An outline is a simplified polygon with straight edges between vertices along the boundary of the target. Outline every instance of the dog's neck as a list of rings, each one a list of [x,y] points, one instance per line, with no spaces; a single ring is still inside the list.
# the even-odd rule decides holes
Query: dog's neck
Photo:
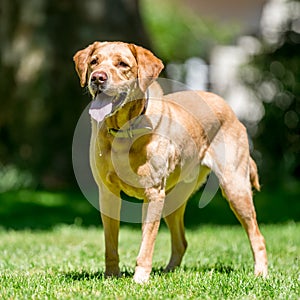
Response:
[[[123,128],[127,128],[129,127],[132,120],[134,120],[141,115],[145,113],[147,106],[148,99],[147,95],[143,94],[138,97],[134,96],[135,97],[131,96],[128,101],[128,98],[126,104],[114,114],[105,120],[105,124],[109,131],[112,130],[117,132],[118,131]]]

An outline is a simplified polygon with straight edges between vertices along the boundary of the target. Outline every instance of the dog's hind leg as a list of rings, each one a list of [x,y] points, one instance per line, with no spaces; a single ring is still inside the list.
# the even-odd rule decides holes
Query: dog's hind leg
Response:
[[[261,275],[265,277],[267,276],[267,259],[265,242],[264,238],[260,232],[257,222],[256,217],[256,213],[254,207],[252,198],[251,191],[244,192],[238,191],[234,191],[234,188],[231,186],[237,186],[234,183],[230,186],[221,187],[225,196],[228,200],[231,208],[238,219],[246,231],[249,239],[255,263],[254,270],[255,275]]]
[[[220,186],[225,197],[227,199],[232,210],[244,228],[248,236],[254,259],[254,271],[255,275],[267,276],[267,258],[265,241],[259,229],[256,217],[252,194],[252,186],[259,188],[256,166],[249,154],[248,140],[246,130],[241,124],[237,122],[225,131],[220,132],[215,138],[209,149],[206,153],[205,162],[218,177]]]
[[[264,238],[260,232],[256,218],[256,214],[253,202],[250,180],[250,174],[245,175],[243,171],[236,169],[234,173],[233,169],[229,178],[225,179],[220,182],[223,194],[227,199],[232,210],[244,228],[248,236],[250,243],[254,259],[254,271],[255,275],[261,275],[265,277],[267,276],[267,258],[265,242]]]
[[[173,270],[181,264],[182,259],[187,247],[187,242],[185,237],[184,222],[184,215],[186,204],[186,202],[179,207],[179,208],[169,215],[164,217],[164,219],[170,231],[171,235],[171,243],[172,251],[170,260],[165,270],[167,272]]]
[[[191,179],[193,180],[184,181],[177,183],[175,188],[169,193],[165,204],[164,211],[165,214],[164,219],[170,231],[171,235],[171,245],[172,249],[170,261],[165,269],[166,272],[173,270],[180,265],[183,257],[185,253],[187,246],[187,242],[185,237],[184,220],[184,214],[187,202],[190,196],[201,187],[210,171],[211,170],[203,166],[196,165],[194,168],[193,173],[198,175]]]

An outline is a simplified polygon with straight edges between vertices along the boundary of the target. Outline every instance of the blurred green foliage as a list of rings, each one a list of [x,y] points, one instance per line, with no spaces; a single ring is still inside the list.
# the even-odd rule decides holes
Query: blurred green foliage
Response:
[[[210,51],[215,44],[227,44],[233,41],[240,29],[237,23],[220,24],[211,19],[206,18],[198,15],[187,6],[177,0],[168,0],[164,1],[156,0],[141,0],[141,13],[154,49],[157,53],[165,62],[176,61],[182,62],[191,57],[196,56],[208,60]]]
[[[68,1],[52,0],[34,1],[1,0],[0,59],[0,190],[4,191],[17,189],[30,186],[52,188],[67,188],[76,185],[72,170],[71,155],[72,139],[77,120],[90,99],[80,87],[74,68],[72,57],[76,51],[83,48],[95,40],[121,40],[136,43],[151,49],[167,63],[171,61],[184,61],[193,55],[209,60],[209,51],[214,45],[232,42],[239,30],[238,24],[221,25],[214,21],[199,16],[178,1],[138,0],[125,1],[119,0],[85,1],[72,0]],[[257,76],[244,78],[246,84],[254,90],[265,106],[265,116],[258,126],[258,130],[253,138],[255,147],[261,152],[260,169],[264,183],[278,184],[300,179],[300,121],[300,78],[299,35],[292,23],[282,32],[278,43],[272,46],[264,45],[262,53],[255,56],[251,65]],[[263,90],[267,85],[276,93],[270,98]]]
[[[0,193],[4,192],[9,191],[17,190],[27,188],[32,188],[34,185],[34,179],[32,175],[29,171],[24,170],[24,171],[19,170],[15,165],[7,165],[3,166],[0,166]]]
[[[252,88],[257,98],[264,103],[265,113],[264,117],[258,125],[257,131],[254,137],[255,146],[261,153],[263,159],[259,159],[260,163],[260,172],[263,178],[264,183],[270,185],[278,184],[282,185],[294,181],[299,183],[300,177],[300,55],[300,33],[293,29],[293,23],[296,20],[291,20],[283,31],[279,33],[279,37],[277,43],[271,45],[262,39],[262,51],[254,57],[248,66],[252,68],[251,72],[253,76],[249,76],[249,73],[245,72],[243,79],[246,85]]]

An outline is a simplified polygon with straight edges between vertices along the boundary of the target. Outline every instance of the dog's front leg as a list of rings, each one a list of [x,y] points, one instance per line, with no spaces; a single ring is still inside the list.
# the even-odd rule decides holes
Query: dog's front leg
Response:
[[[143,213],[142,238],[140,249],[137,260],[134,277],[134,281],[137,283],[146,283],[149,279],[152,267],[152,260],[154,248],[155,241],[159,227],[165,198],[165,191],[158,188],[152,188],[146,190],[146,200],[144,204]]]
[[[121,200],[113,194],[106,191],[105,193],[100,193],[100,203],[101,217],[103,225],[104,230],[105,242],[105,276],[120,276],[119,262],[118,247],[118,239],[120,219]]]

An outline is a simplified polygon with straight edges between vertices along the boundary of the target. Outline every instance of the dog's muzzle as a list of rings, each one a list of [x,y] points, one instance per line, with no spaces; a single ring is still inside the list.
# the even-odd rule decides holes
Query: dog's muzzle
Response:
[[[96,71],[91,74],[91,75],[89,87],[91,94],[92,94],[96,97],[97,94],[100,93],[105,89],[107,85],[108,77],[107,73],[103,71]]]

